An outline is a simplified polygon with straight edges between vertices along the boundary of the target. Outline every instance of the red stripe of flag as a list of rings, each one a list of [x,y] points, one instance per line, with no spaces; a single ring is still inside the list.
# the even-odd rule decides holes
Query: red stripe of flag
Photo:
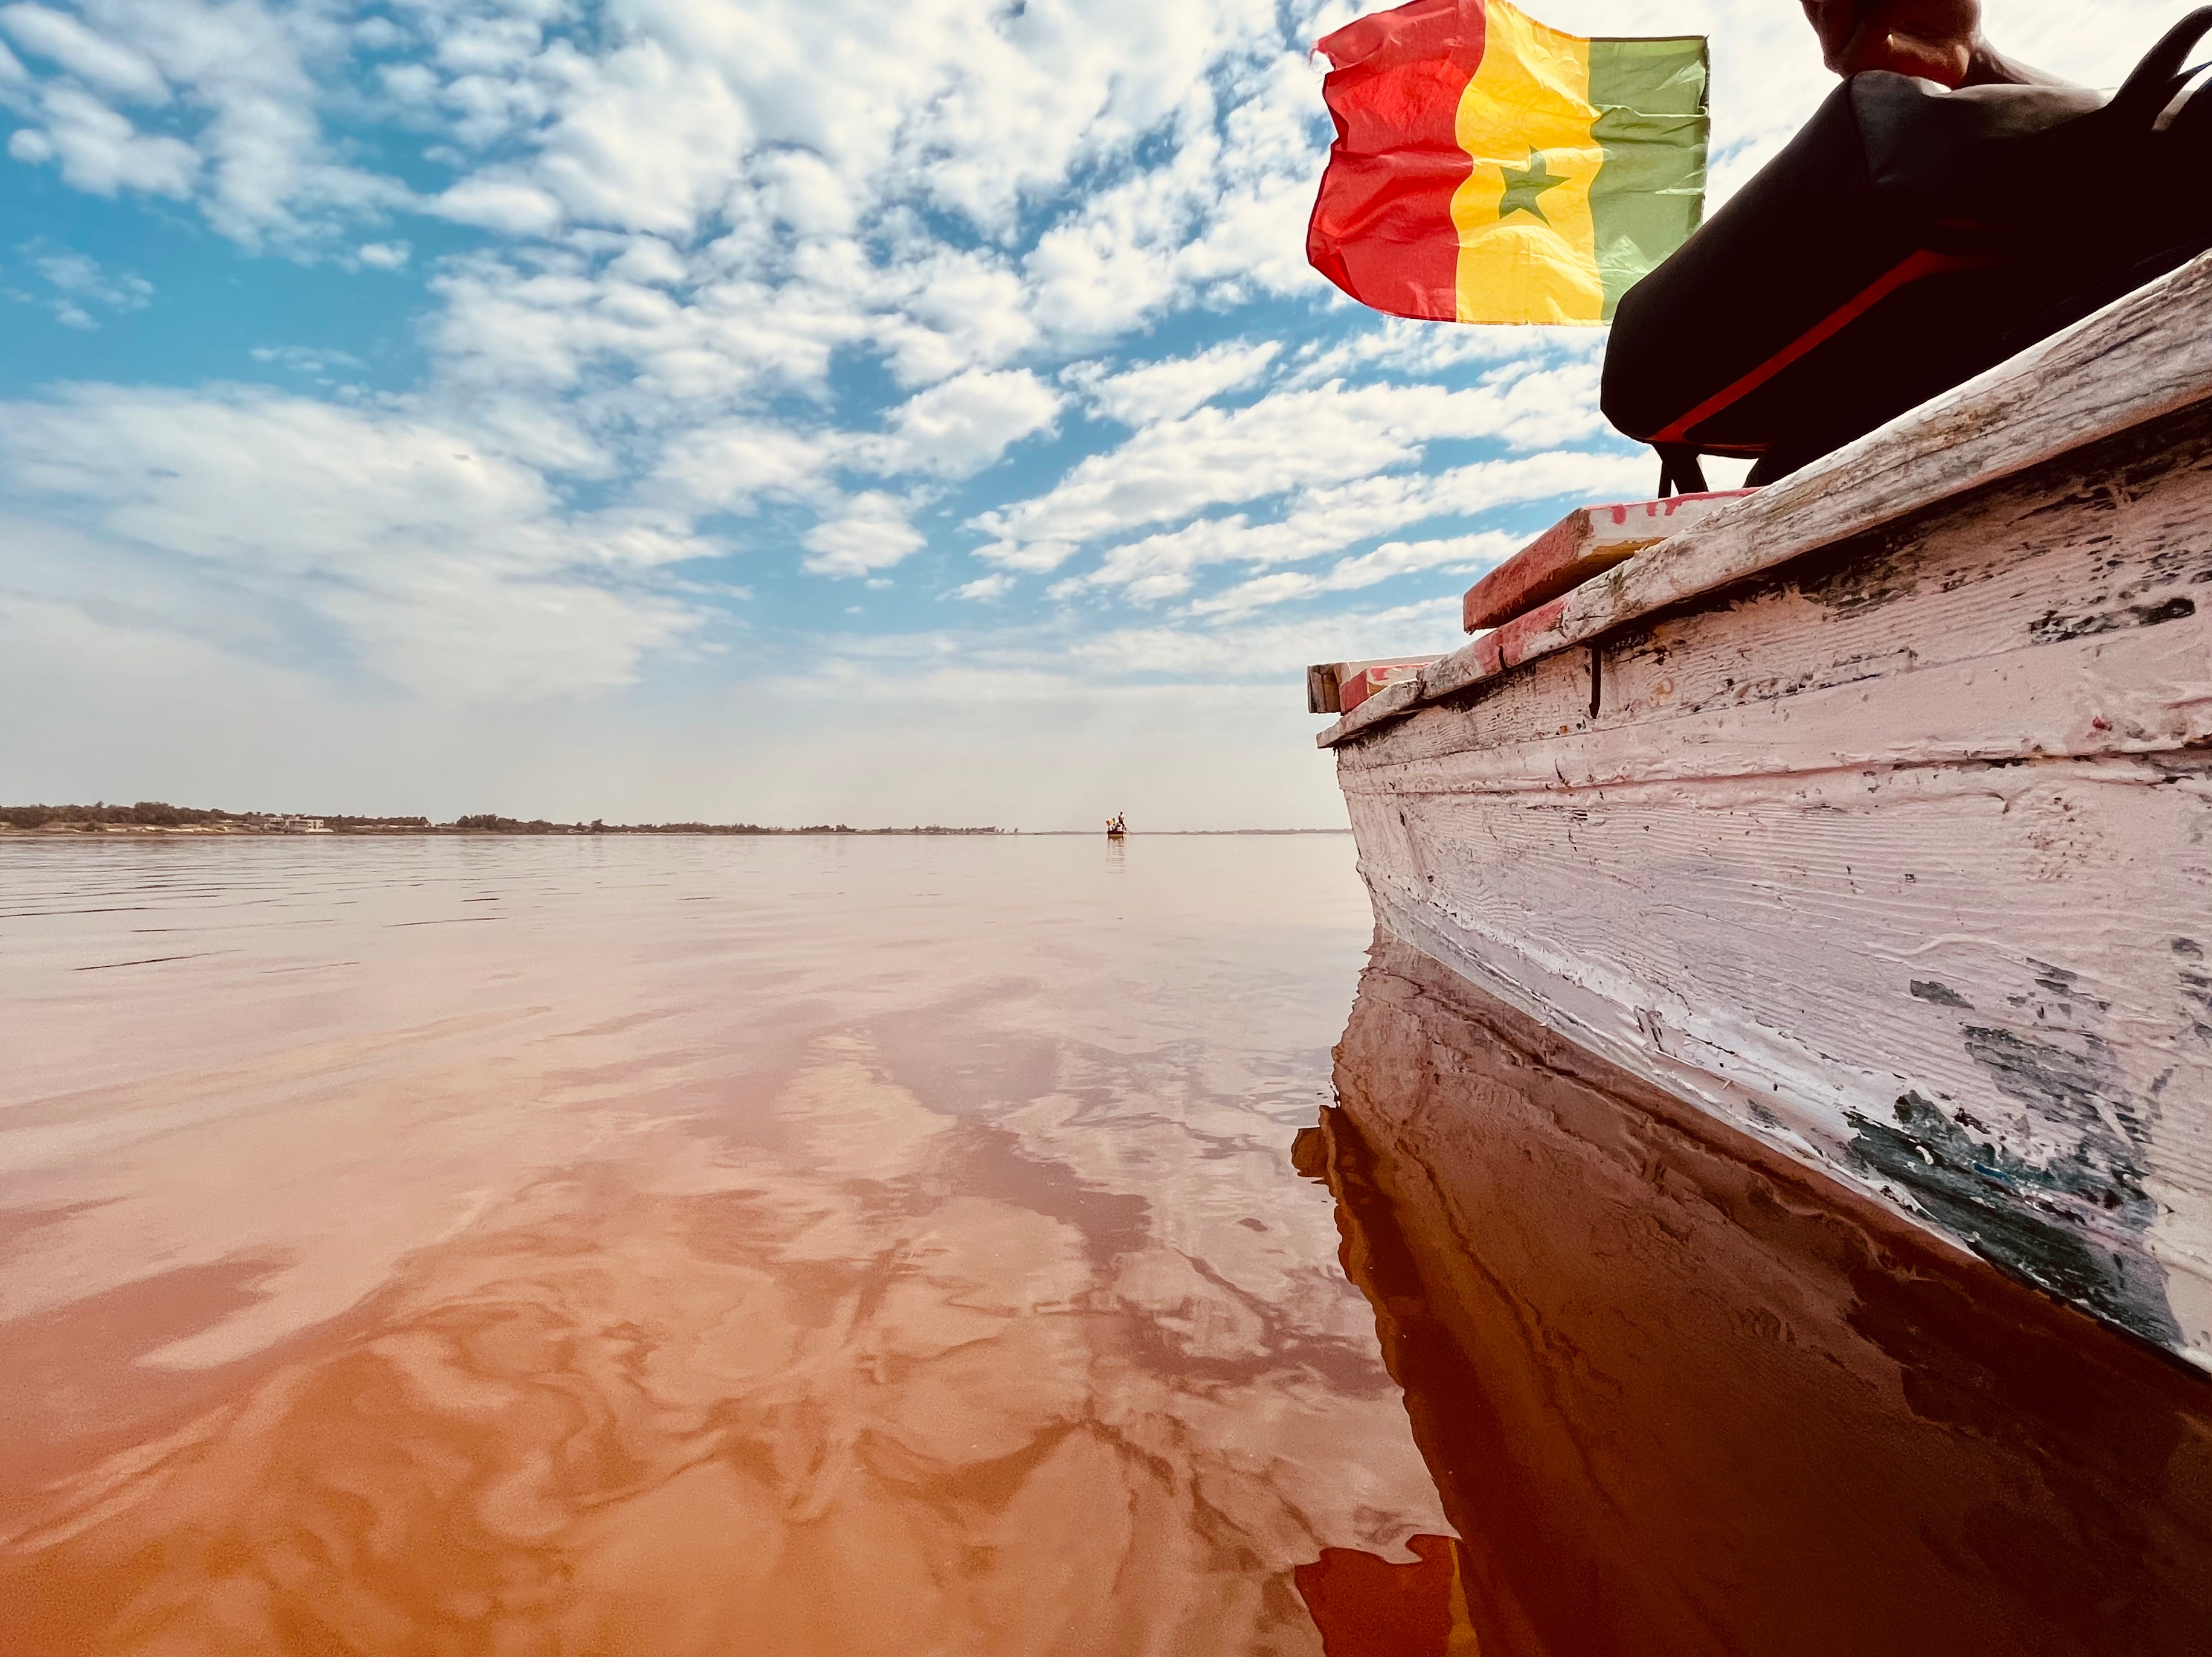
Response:
[[[1455,320],[1458,237],[1450,213],[1451,197],[1472,171],[1472,160],[1456,141],[1455,119],[1461,98],[1482,59],[1485,39],[1484,0],[1413,0],[1413,3],[1359,19],[1321,40],[1316,47],[1334,66],[1322,88],[1337,132],[1308,228],[1309,262],[1344,291],[1365,305],[1400,316]]]

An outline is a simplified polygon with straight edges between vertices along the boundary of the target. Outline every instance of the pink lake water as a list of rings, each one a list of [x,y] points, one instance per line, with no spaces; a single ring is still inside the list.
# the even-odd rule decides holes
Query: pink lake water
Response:
[[[1327,1657],[1652,1657],[1657,1654],[2197,1652],[2212,1620],[2212,1382],[2036,1295],[1595,1063],[1394,943],[1376,940],[1346,837],[992,839],[438,838],[0,842],[0,1654],[1327,1654]]]
[[[0,1648],[10,1652],[771,1652],[1318,1651],[1291,1572],[1328,1545],[1386,1553],[1444,1524],[1360,1293],[1338,1271],[1331,1199],[1289,1164],[1291,1136],[1315,1119],[1370,928],[1348,839],[482,838],[0,844],[0,1354],[10,1427],[0,1446]]]

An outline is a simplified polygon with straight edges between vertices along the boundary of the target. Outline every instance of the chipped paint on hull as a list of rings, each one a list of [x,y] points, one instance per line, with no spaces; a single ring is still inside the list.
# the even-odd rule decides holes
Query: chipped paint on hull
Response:
[[[1474,1645],[1486,1657],[1869,1657],[1870,1654],[2003,1654],[2003,1657],[2178,1657],[2203,1651],[2212,1518],[2212,1390],[2195,1374],[1966,1258],[1468,986],[1462,979],[1388,936],[1378,936],[1334,1059],[1337,1101],[1292,1154],[1336,1196],[1346,1271],[1371,1302],[1383,1354],[1455,1532]]]
[[[1401,937],[1559,1031],[2099,1318],[2212,1369],[2212,404],[2199,404],[1934,503],[1906,517],[1464,687],[1337,739],[1339,772],[1378,920]]]
[[[1991,1137],[1978,1140],[1962,1123],[1913,1092],[1899,1096],[1891,1122],[1850,1114],[1856,1131],[1848,1148],[1856,1162],[1907,1193],[1919,1211],[1984,1257],[2038,1286],[2163,1347],[2179,1347],[2183,1335],[2166,1305],[2161,1272],[2136,1248],[2118,1246],[2071,1222],[2069,1204],[2085,1200],[2121,1211],[2137,1237],[2148,1233],[2156,1208],[2142,1189],[2142,1171],[2129,1157],[2111,1155],[2112,1136],[2093,1118],[2072,1153],[2043,1164],[2029,1162]]]

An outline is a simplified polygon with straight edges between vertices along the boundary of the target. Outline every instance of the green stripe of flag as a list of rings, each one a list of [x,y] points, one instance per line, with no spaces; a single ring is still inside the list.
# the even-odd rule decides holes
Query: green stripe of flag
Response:
[[[1592,127],[1604,158],[1590,193],[1597,261],[1603,285],[1603,316],[1610,320],[1620,295],[1681,244],[1701,223],[1709,134],[1709,66],[1705,39],[1692,38],[1591,40],[1589,60],[1589,102],[1598,113]]]

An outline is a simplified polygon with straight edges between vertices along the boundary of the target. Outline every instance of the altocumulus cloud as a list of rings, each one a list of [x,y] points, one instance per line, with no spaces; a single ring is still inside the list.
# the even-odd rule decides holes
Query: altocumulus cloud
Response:
[[[1449,646],[1451,592],[1574,499],[1642,491],[1650,468],[1596,418],[1594,334],[1414,327],[1358,312],[1304,266],[1303,224],[1328,137],[1310,44],[1354,14],[1341,0],[27,0],[0,6],[1,184],[24,231],[0,258],[11,320],[59,332],[0,390],[0,506],[37,580],[0,579],[0,655],[51,661],[63,636],[96,695],[101,652],[220,652],[227,683],[308,674],[336,707],[496,707],[501,751],[559,751],[578,786],[617,776],[635,731],[718,707],[834,735],[833,707],[894,722],[905,705],[983,709],[1028,780],[1002,788],[976,744],[963,750],[969,796],[1014,815],[1085,767],[1046,727],[1153,731],[1167,701],[1228,707],[1222,744],[1293,744],[1279,787],[1188,737],[1191,771],[1241,777],[1239,816],[1326,818],[1326,772],[1297,752],[1296,667],[1310,656]],[[1797,9],[1767,0],[1548,0],[1546,19],[1589,34],[1704,31],[1714,36],[1718,190],[1763,161],[1826,88]],[[2091,79],[2116,80],[2171,7],[1994,1],[1990,25],[2007,49]],[[801,764],[854,811],[945,762],[920,723],[873,794],[843,792],[818,741]],[[685,810],[738,798],[674,766],[651,785]],[[125,631],[112,581],[135,571]]]

